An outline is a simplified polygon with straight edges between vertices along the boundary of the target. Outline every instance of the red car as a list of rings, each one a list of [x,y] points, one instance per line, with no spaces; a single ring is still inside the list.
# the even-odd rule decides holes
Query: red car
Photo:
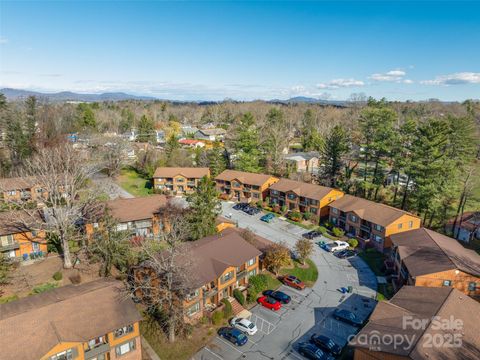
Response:
[[[280,302],[276,300],[271,297],[267,296],[263,296],[258,299],[258,302],[263,306],[274,311],[278,311],[282,306]]]
[[[291,287],[299,290],[303,290],[305,287],[305,285],[303,281],[292,275],[285,275],[282,280],[284,284]]]

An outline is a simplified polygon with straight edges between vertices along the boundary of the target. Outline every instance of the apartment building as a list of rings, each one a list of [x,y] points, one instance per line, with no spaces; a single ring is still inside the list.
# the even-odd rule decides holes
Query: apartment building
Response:
[[[280,180],[272,175],[251,173],[233,170],[225,170],[215,178],[216,185],[219,192],[228,199],[244,202],[256,202],[260,200],[264,200],[268,195],[269,191],[268,190],[270,186]]]
[[[421,219],[416,216],[402,210],[386,205],[349,195],[346,195],[341,198],[331,203],[330,208],[329,220],[333,225],[342,229],[350,236],[357,238],[361,247],[373,247],[382,252],[390,249],[391,245],[390,236],[394,234],[419,228],[421,225]]]
[[[0,340],[1,358],[7,360],[30,360],[34,359],[47,360],[112,360],[116,359],[127,360],[142,360],[142,354],[139,327],[139,322],[142,318],[131,299],[123,294],[124,285],[117,280],[100,279],[78,285],[69,285],[0,305]]]
[[[257,274],[259,270],[259,257],[262,253],[254,246],[244,240],[239,229],[235,228],[228,228],[219,233],[193,242],[186,243],[182,258],[177,257],[180,266],[185,266],[185,271],[189,280],[192,291],[183,301],[185,313],[185,321],[193,323],[199,320],[202,316],[211,314],[221,303],[222,298],[231,299],[234,289],[246,290],[249,277]],[[142,264],[134,270],[134,276],[140,281],[156,282],[160,281],[152,271],[147,264]],[[137,295],[140,299],[145,295],[138,291]]]
[[[395,287],[399,288],[404,284],[416,286],[435,287],[452,287],[463,293],[480,300],[480,255],[474,251],[464,248],[457,240],[428,229],[422,228],[391,235],[392,247],[391,257],[393,261],[396,274],[393,282]]]
[[[197,186],[200,179],[201,179],[205,176],[209,177],[210,173],[209,168],[190,168],[168,167],[157,168],[153,176],[154,189],[161,191],[167,191],[180,194],[193,192]]]
[[[296,211],[303,213],[308,212],[320,218],[329,215],[329,210],[328,205],[332,202],[342,197],[344,193],[338,190],[332,188],[286,179],[281,179],[269,187],[270,202],[273,204],[277,204],[280,206],[286,206],[289,210]]]
[[[117,221],[117,231],[130,231],[133,237],[151,237],[158,236],[162,226],[159,214],[162,208],[163,208],[173,201],[164,195],[151,195],[153,196],[134,198],[119,198],[105,202],[105,208],[109,215]],[[101,225],[99,222],[93,222],[86,225],[86,232],[88,236],[92,236]]]
[[[40,213],[36,212],[31,215],[23,211],[9,211],[7,212],[0,212],[0,252],[9,258],[27,260],[33,258],[40,257],[47,254],[47,242],[45,236],[45,232],[42,230],[35,231],[30,228],[29,223],[36,222],[41,219]]]
[[[38,182],[38,180],[34,177],[17,177],[15,178],[0,178],[0,201],[11,202],[41,201],[45,200],[48,194],[42,187]]]
[[[349,345],[354,347],[354,360],[439,360],[444,359],[453,360],[480,359],[480,338],[478,334],[478,325],[480,321],[480,303],[451,288],[436,288],[409,286],[404,286],[390,301],[379,301],[366,326],[350,341]]]

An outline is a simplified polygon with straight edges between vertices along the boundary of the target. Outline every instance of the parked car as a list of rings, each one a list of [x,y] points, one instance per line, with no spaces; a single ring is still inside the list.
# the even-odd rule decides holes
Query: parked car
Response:
[[[267,290],[263,292],[263,295],[271,297],[280,302],[283,304],[286,304],[290,303],[291,299],[291,297],[283,292],[279,291],[269,290]]]
[[[302,238],[303,237],[307,239],[311,239],[310,240],[315,238],[321,235],[321,233],[317,231],[312,230],[312,231],[307,232],[302,234]]]
[[[260,219],[262,221],[269,223],[275,218],[275,215],[271,213],[267,213],[267,214],[262,216]]]
[[[333,360],[334,358],[324,351],[323,351],[317,347],[313,344],[312,343],[304,342],[305,343],[300,343],[298,347],[298,352],[304,357],[308,359],[319,360]]]
[[[253,207],[249,206],[242,210],[249,215],[255,215],[261,212],[262,211],[258,208]]]
[[[356,256],[358,254],[353,250],[343,250],[334,253],[335,256],[341,259],[348,259]]]
[[[250,206],[246,203],[238,203],[233,206],[233,209],[238,210],[244,210],[246,207]]]
[[[335,356],[336,356],[340,355],[342,348],[338,345],[330,338],[326,336],[322,335],[317,335],[315,334],[310,337],[310,342],[319,348],[323,350],[325,350]]]
[[[239,346],[243,346],[248,340],[247,336],[241,331],[233,327],[223,327],[218,330],[218,335],[224,338],[229,341],[235,345]]]
[[[258,330],[255,324],[253,324],[249,319],[235,317],[231,319],[230,324],[231,326],[236,328],[241,331],[249,335],[254,335],[257,331]]]
[[[336,309],[333,315],[334,319],[347,323],[354,326],[358,327],[363,325],[363,322],[352,312],[347,310],[341,309]]]
[[[268,296],[263,296],[258,299],[258,303],[265,307],[274,311],[278,311],[282,306],[280,302],[273,298]]]
[[[282,278],[282,282],[286,285],[299,290],[303,290],[305,287],[305,285],[303,281],[292,275],[287,275]]]
[[[340,251],[343,250],[348,249],[349,245],[347,242],[341,241],[334,241],[330,243],[328,243],[325,247],[325,249],[330,252]]]

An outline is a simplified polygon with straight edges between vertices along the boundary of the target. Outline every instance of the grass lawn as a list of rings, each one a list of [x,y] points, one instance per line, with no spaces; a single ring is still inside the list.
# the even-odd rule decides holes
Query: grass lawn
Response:
[[[176,340],[173,344],[169,343],[165,334],[158,326],[143,320],[140,324],[140,331],[156,353],[157,353],[162,360],[186,360],[190,358],[210,341],[211,341],[216,334],[218,327],[209,324],[205,325],[199,324],[194,326],[193,330],[191,335],[186,337],[181,336],[177,336]]]
[[[376,250],[371,248],[357,254],[369,265],[369,266],[376,276],[384,276],[385,274],[383,270],[382,272],[383,263],[385,259],[384,255]]]
[[[122,188],[136,197],[148,196],[148,195],[152,194],[152,185],[150,179],[146,179],[140,174],[133,169],[129,168],[127,169],[122,169],[117,181]]]
[[[263,272],[265,273],[261,273],[266,275],[267,283],[267,289],[277,289],[281,284],[281,282],[272,274],[268,272]]]
[[[291,269],[287,268],[281,269],[280,274],[284,275],[288,274],[293,275],[304,281],[307,286],[311,287],[316,281],[318,277],[318,270],[316,266],[312,260],[308,259],[307,258],[306,265],[309,266],[304,268],[298,261],[294,261],[294,268]]]

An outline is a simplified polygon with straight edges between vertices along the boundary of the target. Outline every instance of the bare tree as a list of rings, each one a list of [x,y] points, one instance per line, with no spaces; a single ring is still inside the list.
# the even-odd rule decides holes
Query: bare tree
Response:
[[[178,328],[183,324],[184,314],[183,302],[194,289],[195,277],[192,270],[193,260],[189,253],[189,245],[185,243],[188,237],[188,224],[184,216],[184,211],[173,206],[169,206],[161,210],[164,230],[161,234],[160,241],[148,239],[141,243],[141,257],[143,261],[136,268],[132,279],[131,290],[136,297],[140,299],[147,308],[149,313],[153,315],[160,313],[164,314],[161,323],[168,334],[169,342],[174,342]]]
[[[118,138],[111,139],[103,137],[94,140],[96,155],[99,162],[109,177],[115,177],[119,174],[121,169],[129,163],[128,152],[130,145],[125,140]]]
[[[31,231],[45,231],[58,239],[63,255],[64,268],[72,268],[72,262],[69,241],[81,242],[85,238],[79,226],[82,222],[84,214],[89,214],[98,206],[94,192],[88,187],[89,177],[97,171],[97,167],[68,144],[64,143],[56,147],[40,149],[34,156],[26,160],[24,164],[23,175],[32,177],[41,188],[41,192],[48,195],[42,210],[43,217],[38,217],[38,209],[32,209],[29,205],[19,204],[24,215],[10,220],[12,226],[18,226]]]

